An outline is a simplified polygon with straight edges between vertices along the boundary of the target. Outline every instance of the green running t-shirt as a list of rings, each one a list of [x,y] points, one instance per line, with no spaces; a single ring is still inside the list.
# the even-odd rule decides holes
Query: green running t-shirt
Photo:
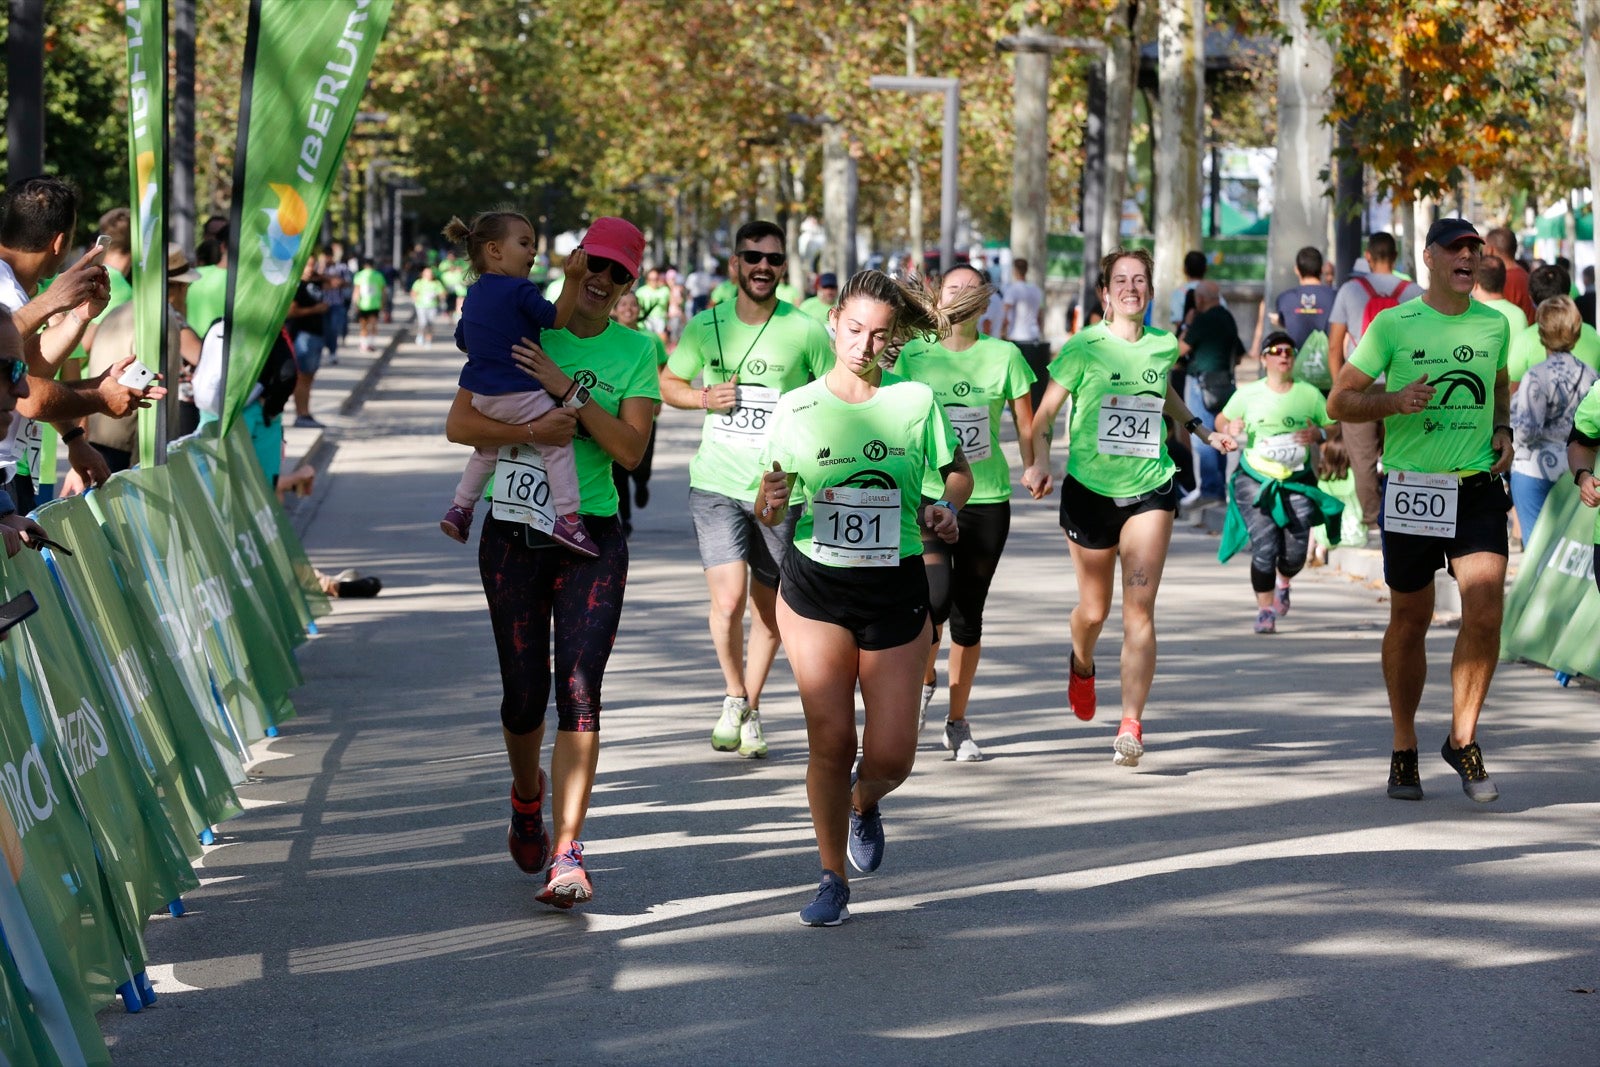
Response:
[[[381,272],[373,268],[364,268],[356,273],[352,279],[356,308],[363,312],[372,312],[381,310],[386,280]]]
[[[704,386],[711,387],[736,378],[741,391],[739,406],[728,412],[706,412],[701,444],[690,464],[690,487],[744,501],[753,500],[762,467],[758,461],[778,396],[823,376],[834,363],[830,339],[824,327],[792,306],[778,300],[768,321],[748,326],[738,318],[733,301],[705,310],[690,320],[667,363],[668,371],[689,382],[700,376]]]
[[[1508,379],[1513,382],[1520,382],[1530,368],[1546,359],[1548,354],[1539,338],[1537,324],[1532,324],[1519,331],[1512,331],[1507,364]],[[1580,334],[1572,349],[1572,355],[1581,362],[1600,372],[1600,334],[1586,322],[1580,326]]]
[[[1306,382],[1294,381],[1286,392],[1279,393],[1270,388],[1264,378],[1239,387],[1223,408],[1221,416],[1229,420],[1244,419],[1247,436],[1247,454],[1250,464],[1263,474],[1280,479],[1305,466],[1309,455],[1308,446],[1287,440],[1298,431],[1314,426],[1328,426],[1334,421],[1327,416],[1324,397],[1316,387]]]
[[[738,291],[737,284],[731,280],[725,280],[714,287],[709,297],[710,305],[714,306],[726,303],[732,303],[736,298]]]
[[[882,563],[890,563],[897,547],[897,559],[922,554],[918,514],[925,471],[951,464],[957,441],[930,388],[886,373],[876,394],[858,405],[841,400],[820,380],[782,395],[758,467],[768,471],[774,461],[795,477],[793,500],[807,505],[795,528],[794,546],[816,562],[840,567],[839,556],[858,546],[879,545]],[[898,545],[891,527],[895,517],[880,510],[830,508],[830,491],[839,489],[877,493],[898,490]],[[819,504],[824,528],[817,530]]]
[[[1600,438],[1600,380],[1592,385],[1575,410],[1573,428],[1579,434],[1592,440]],[[1600,513],[1597,513],[1593,540],[1595,544],[1600,545]]]
[[[1494,389],[1498,372],[1506,368],[1509,328],[1503,314],[1475,301],[1461,315],[1444,315],[1419,298],[1383,311],[1374,317],[1349,362],[1371,378],[1386,377],[1386,391],[1396,392],[1425,375],[1437,391],[1423,412],[1386,417],[1383,459],[1385,469],[1426,473],[1469,473],[1490,471],[1496,459],[1492,446]]]
[[[197,334],[203,338],[216,321],[225,317],[227,268],[215,265],[197,267],[202,278],[190,285],[187,300],[185,317]]]
[[[893,373],[930,386],[951,424],[972,470],[974,489],[968,503],[985,504],[1009,500],[1012,494],[1011,470],[1000,446],[1000,418],[1008,402],[1028,394],[1035,377],[1016,344],[981,334],[970,348],[954,352],[940,344],[914,339],[903,346]],[[943,478],[933,469],[925,474],[922,495],[937,500],[943,493]]]
[[[442,304],[445,293],[445,287],[439,281],[431,279],[418,279],[411,287],[410,293],[413,304],[418,310],[437,310]]]
[[[1168,332],[1146,326],[1138,341],[1130,343],[1119,338],[1102,322],[1081,330],[1066,343],[1048,367],[1049,376],[1072,395],[1067,472],[1090,490],[1105,497],[1130,498],[1159,489],[1172,479],[1176,467],[1165,446],[1166,434],[1157,405],[1153,413],[1155,425],[1149,430],[1158,441],[1154,458],[1101,452],[1101,431],[1111,397],[1155,398],[1163,405],[1168,392],[1168,374],[1179,356],[1177,340]]]
[[[660,400],[655,348],[648,336],[614,322],[594,338],[579,338],[565,330],[545,330],[539,340],[547,355],[566,373],[588,388],[593,401],[614,416],[625,398],[636,397]],[[612,457],[580,425],[572,441],[579,484],[581,515],[611,516],[617,512],[618,500],[612,474]]]
[[[813,296],[804,300],[798,307],[801,312],[825,324],[829,313],[834,305],[824,301],[819,297]]]

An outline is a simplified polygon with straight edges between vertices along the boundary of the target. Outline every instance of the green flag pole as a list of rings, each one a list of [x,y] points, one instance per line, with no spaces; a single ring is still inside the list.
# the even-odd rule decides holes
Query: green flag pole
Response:
[[[167,251],[165,214],[167,99],[167,12],[165,0],[126,0],[125,21],[127,36],[132,277],[135,324],[134,351],[141,363],[153,372],[167,372]],[[139,460],[145,467],[165,460],[165,405],[141,410],[137,416]]]

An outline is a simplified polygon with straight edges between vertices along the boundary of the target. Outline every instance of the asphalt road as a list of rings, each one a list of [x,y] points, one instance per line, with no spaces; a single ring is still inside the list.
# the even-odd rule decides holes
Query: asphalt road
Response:
[[[772,758],[747,762],[709,749],[721,684],[705,626],[703,586],[684,502],[696,420],[680,412],[663,416],[651,505],[637,516],[627,608],[606,684],[604,744],[586,845],[597,899],[574,913],[546,909],[504,852],[507,776],[499,734],[497,672],[473,549],[448,542],[435,527],[466,455],[441,435],[458,363],[452,351],[401,346],[357,416],[336,420],[336,450],[303,522],[312,558],[324,569],[360,568],[385,579],[378,600],[342,602],[304,651],[300,717],[261,750],[243,816],[223,826],[184,919],[156,919],[147,937],[161,1003],[139,1015],[101,1017],[119,1064],[1048,1062],[1497,1063],[1593,1062],[1600,1010],[1595,693],[1555,687],[1547,672],[1507,665],[1497,677],[1479,737],[1503,799],[1472,805],[1435,751],[1448,723],[1447,659],[1454,631],[1436,627],[1423,712],[1423,804],[1385,798],[1389,735],[1377,654],[1386,610],[1376,590],[1333,573],[1308,574],[1277,637],[1255,637],[1245,559],[1218,566],[1214,538],[1188,529],[1177,536],[1159,602],[1161,659],[1147,720],[1147,756],[1136,770],[1114,767],[1116,621],[1102,644],[1101,721],[1081,725],[1065,708],[1065,616],[1075,596],[1054,502],[1017,501],[1011,541],[994,587],[971,722],[988,760],[956,765],[937,744],[938,697],[912,779],[884,803],[888,856],[877,875],[856,877],[849,924],[817,931],[795,921],[819,873],[803,793],[805,740],[791,676],[781,657],[763,707]]]

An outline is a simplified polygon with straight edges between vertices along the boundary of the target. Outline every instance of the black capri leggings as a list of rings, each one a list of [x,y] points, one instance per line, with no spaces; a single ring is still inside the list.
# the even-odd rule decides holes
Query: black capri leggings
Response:
[[[958,513],[959,538],[955,544],[947,544],[925,530],[923,541],[923,557],[927,573],[932,617],[936,626],[942,626],[948,621],[952,643],[968,647],[977,645],[981,639],[984,609],[989,589],[1008,537],[1011,517],[1009,501],[985,504],[970,504]]]
[[[1287,492],[1282,495],[1290,511],[1289,525],[1279,527],[1269,512],[1254,506],[1262,484],[1240,469],[1235,473],[1233,485],[1236,500],[1248,532],[1251,546],[1251,581],[1253,592],[1262,593],[1274,590],[1276,573],[1290,579],[1302,570],[1307,559],[1311,529],[1318,521],[1312,501],[1303,493]]]
[[[617,518],[585,516],[585,524],[599,547],[599,558],[587,559],[556,546],[529,548],[523,525],[487,518],[480,540],[479,563],[499,659],[503,689],[501,720],[506,731],[521,736],[539,729],[544,722],[551,689],[551,633],[554,620],[554,667],[559,731],[598,732],[603,677],[618,630],[630,556]]]

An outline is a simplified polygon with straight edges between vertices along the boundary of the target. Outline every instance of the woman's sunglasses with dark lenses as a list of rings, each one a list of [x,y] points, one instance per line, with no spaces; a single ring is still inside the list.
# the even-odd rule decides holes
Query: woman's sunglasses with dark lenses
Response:
[[[1268,356],[1294,356],[1296,353],[1292,346],[1279,344],[1271,347],[1264,350],[1263,355]]]
[[[590,254],[587,258],[587,269],[590,273],[599,274],[609,273],[611,279],[617,286],[626,285],[633,281],[634,275],[630,272],[620,263],[611,259]]]
[[[755,266],[759,264],[764,260],[772,267],[781,267],[786,261],[786,254],[781,252],[762,252],[750,249],[739,251],[739,256],[746,265]]]
[[[27,364],[21,360],[0,360],[0,380],[5,380],[12,384],[18,383],[26,376],[28,371]]]

